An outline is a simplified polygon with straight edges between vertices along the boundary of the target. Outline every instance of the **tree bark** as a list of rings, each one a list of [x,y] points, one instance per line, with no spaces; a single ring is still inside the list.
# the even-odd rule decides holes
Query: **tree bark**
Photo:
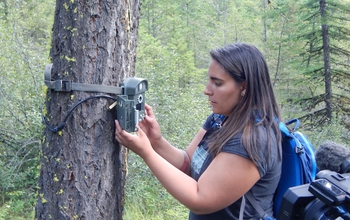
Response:
[[[39,188],[35,219],[110,219],[122,219],[124,202],[124,190],[127,152],[125,148],[118,145],[114,138],[114,111],[108,111],[108,107],[113,101],[106,99],[99,98],[88,100],[77,107],[68,118],[66,125],[61,132],[55,133],[45,128],[42,143],[41,170],[39,180]],[[52,80],[72,80],[72,82],[118,86],[125,78],[133,76],[135,71],[136,43],[140,9],[140,0],[126,0],[122,1],[114,0],[100,1],[96,0],[84,1],[57,0],[52,39],[52,46],[50,54],[53,63]],[[73,91],[69,92],[56,92],[48,89],[46,101],[46,118],[52,126],[58,125],[63,119],[74,104],[97,93]]]
[[[331,77],[330,56],[330,51],[329,38],[327,21],[326,8],[326,1],[324,0],[320,0],[320,10],[322,22],[322,29],[323,49],[324,61],[324,65],[325,95],[326,111],[326,115],[329,120],[332,120],[332,81]]]

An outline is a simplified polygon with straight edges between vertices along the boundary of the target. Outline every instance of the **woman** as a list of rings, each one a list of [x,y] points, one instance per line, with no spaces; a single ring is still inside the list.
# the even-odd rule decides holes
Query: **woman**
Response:
[[[190,210],[189,219],[193,220],[212,219],[238,219],[242,198],[245,193],[249,191],[266,212],[272,217],[273,195],[279,181],[281,170],[281,138],[277,122],[280,121],[280,114],[270,79],[267,64],[261,52],[250,44],[237,43],[211,51],[211,61],[208,71],[208,82],[203,93],[208,96],[213,111],[185,151],[174,147],[162,137],[159,125],[150,106],[146,105],[147,117],[139,125],[139,129],[134,136],[123,130],[116,120],[116,140],[140,156],[169,193]],[[259,215],[247,201],[244,211],[244,219],[259,219]]]

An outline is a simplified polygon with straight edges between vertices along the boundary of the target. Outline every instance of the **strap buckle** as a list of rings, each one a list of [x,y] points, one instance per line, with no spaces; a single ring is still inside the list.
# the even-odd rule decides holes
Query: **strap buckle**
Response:
[[[67,92],[72,91],[72,81],[68,80],[57,80],[56,79],[55,84],[54,90],[57,91]]]

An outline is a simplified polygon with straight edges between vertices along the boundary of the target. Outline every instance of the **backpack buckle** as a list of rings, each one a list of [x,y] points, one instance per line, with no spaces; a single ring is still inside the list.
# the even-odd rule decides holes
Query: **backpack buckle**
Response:
[[[304,147],[302,146],[296,146],[295,149],[295,153],[297,154],[301,154],[305,153]]]

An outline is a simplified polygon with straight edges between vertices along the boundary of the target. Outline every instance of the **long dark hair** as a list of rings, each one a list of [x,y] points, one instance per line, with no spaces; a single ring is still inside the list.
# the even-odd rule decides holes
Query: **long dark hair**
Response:
[[[260,159],[258,155],[258,143],[259,139],[258,125],[262,125],[266,129],[268,148],[270,152],[271,146],[271,127],[273,133],[275,133],[278,145],[280,157],[281,159],[281,149],[280,151],[281,136],[277,121],[281,121],[280,111],[275,96],[269,74],[267,64],[263,55],[255,46],[243,43],[234,43],[221,48],[215,49],[210,52],[211,58],[217,61],[234,80],[238,83],[245,83],[246,92],[239,100],[226,120],[225,125],[209,138],[209,148],[215,157],[227,142],[231,138],[235,135],[242,132],[242,143],[255,165]],[[257,119],[257,114],[259,118]]]

